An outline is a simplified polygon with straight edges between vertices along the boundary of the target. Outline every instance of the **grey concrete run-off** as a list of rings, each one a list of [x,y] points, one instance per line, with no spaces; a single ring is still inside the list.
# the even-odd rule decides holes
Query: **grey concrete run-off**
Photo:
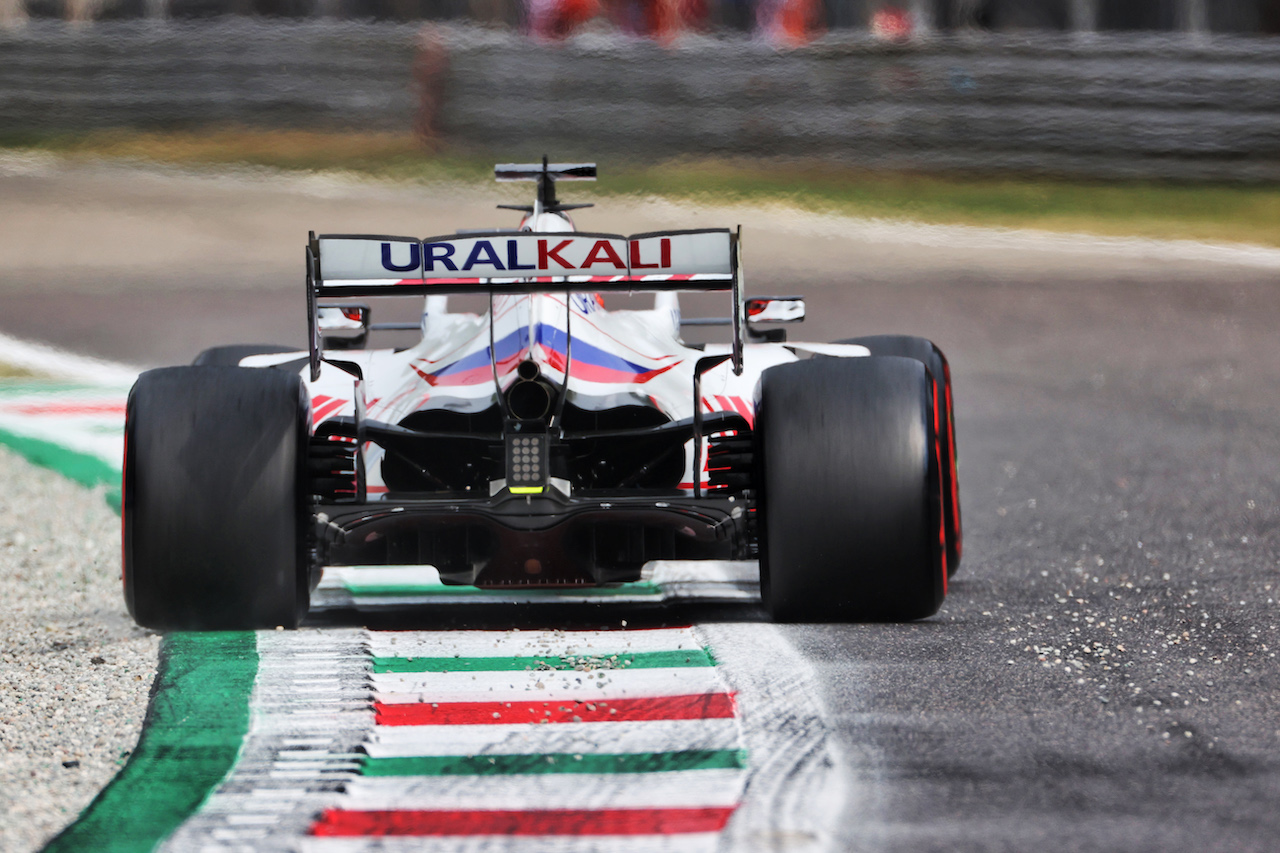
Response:
[[[825,158],[876,167],[1042,171],[1089,175],[1266,180],[1280,178],[1280,40],[1086,34],[1071,36],[966,34],[892,46],[860,36],[831,35],[799,50],[783,51],[746,39],[687,38],[670,47],[632,39],[587,34],[557,45],[538,44],[510,33],[471,27],[323,22],[272,25],[234,19],[192,24],[129,22],[81,27],[45,23],[0,33],[0,127],[9,135],[89,128],[227,124],[295,128],[418,130],[459,146],[583,157],[624,154],[644,159],[680,153]]]

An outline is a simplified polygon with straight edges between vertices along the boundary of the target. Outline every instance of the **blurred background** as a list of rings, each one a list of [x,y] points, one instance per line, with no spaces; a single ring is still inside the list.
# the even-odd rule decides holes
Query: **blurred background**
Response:
[[[84,20],[187,19],[235,15],[297,19],[458,20],[540,30],[555,17],[561,35],[597,16],[624,32],[659,36],[686,29],[708,32],[751,31],[773,23],[774,6],[784,6],[792,16],[803,10],[804,23],[812,30],[877,30],[911,35],[959,30],[1085,32],[1126,31],[1280,33],[1280,4],[1274,0],[895,0],[814,0],[810,4],[772,0],[7,0],[1,5],[7,20],[44,19]]]
[[[566,199],[605,202],[579,219],[582,227],[628,233],[709,218],[749,225],[758,291],[803,292],[819,257],[857,257],[859,277],[928,284],[966,264],[1000,280],[1008,255],[989,234],[876,229],[884,222],[1280,246],[1280,0],[0,0],[0,289],[10,310],[0,329],[148,364],[187,360],[204,346],[239,340],[302,340],[297,256],[306,230],[426,234],[505,223],[491,205],[526,202],[527,186],[492,184],[494,162],[597,161],[602,181],[564,187]],[[810,320],[818,336],[846,337],[853,310]],[[182,323],[154,323],[146,311],[161,291]],[[938,331],[910,316],[891,325],[931,335]],[[953,246],[931,260],[903,243]],[[1050,254],[1026,267],[1062,267],[1067,253]],[[690,297],[691,313],[714,310]]]
[[[1280,168],[1280,0],[532,0],[0,0],[0,143],[12,144],[104,129],[164,130],[217,127],[411,134],[433,151],[502,152],[502,156],[627,157],[644,161],[679,155],[804,158],[868,168],[1228,181],[1274,181]]]

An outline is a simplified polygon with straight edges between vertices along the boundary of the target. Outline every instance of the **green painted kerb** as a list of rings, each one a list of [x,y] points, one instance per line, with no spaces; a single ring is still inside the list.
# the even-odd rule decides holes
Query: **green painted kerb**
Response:
[[[249,725],[249,699],[257,672],[258,658],[254,632],[217,632],[209,633],[176,633],[165,636],[142,735],[127,765],[81,815],[79,819],[50,842],[44,853],[142,853],[152,850],[193,814],[232,769]]]
[[[68,449],[55,443],[0,429],[0,442],[12,449],[33,463],[53,470],[73,481],[91,488],[106,484],[108,488],[104,498],[117,513],[121,509],[121,474],[120,469],[93,455]]]
[[[623,754],[543,754],[397,757],[379,758],[364,757],[361,761],[361,775],[366,776],[412,776],[574,774],[654,773],[707,769],[740,769],[746,767],[746,755],[744,750],[727,749]]]
[[[519,598],[535,599],[542,597],[553,599],[562,596],[594,598],[608,598],[622,596],[662,596],[662,590],[658,585],[645,581],[626,583],[608,587],[539,588],[519,587],[496,589],[479,589],[474,587],[436,583],[412,584],[385,584],[363,583],[353,580],[346,580],[342,586],[354,597],[395,597],[464,596],[477,599],[493,598],[503,601]]]
[[[579,656],[489,657],[373,657],[373,673],[415,673],[488,672],[538,670],[572,670],[580,666],[589,670],[612,669],[640,669],[714,666],[714,662],[706,651],[700,648],[696,649],[653,652],[586,654]]]

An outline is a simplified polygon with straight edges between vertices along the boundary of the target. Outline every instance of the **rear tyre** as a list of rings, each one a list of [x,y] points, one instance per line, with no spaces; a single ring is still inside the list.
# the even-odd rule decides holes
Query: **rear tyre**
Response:
[[[127,401],[123,494],[123,533],[124,591],[129,612],[140,625],[159,630],[222,630],[297,627],[309,604],[305,461],[309,404],[300,376],[282,371],[213,366],[166,367],[141,374]]]
[[[297,348],[284,345],[250,344],[238,344],[212,347],[201,352],[193,362],[193,366],[239,366],[241,360],[249,356],[296,352]]]
[[[760,477],[761,589],[765,606],[775,620],[801,622],[903,621],[928,617],[937,611],[946,593],[939,466],[933,414],[933,382],[920,361],[898,357],[840,359],[817,358],[771,368],[762,375],[756,420],[757,468]]]
[[[862,345],[869,349],[872,356],[897,356],[911,358],[923,362],[937,383],[940,452],[941,458],[943,496],[947,535],[947,575],[954,575],[960,565],[963,543],[959,494],[953,401],[949,363],[942,351],[931,341],[925,338],[905,335],[874,335],[842,340],[837,343]]]

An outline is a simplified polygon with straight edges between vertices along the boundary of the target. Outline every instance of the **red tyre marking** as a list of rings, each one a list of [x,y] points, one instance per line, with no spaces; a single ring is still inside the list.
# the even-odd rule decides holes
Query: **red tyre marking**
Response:
[[[718,719],[734,717],[734,693],[712,693],[687,695],[583,702],[571,700],[532,703],[512,702],[374,703],[375,723],[383,726],[601,722]]]
[[[954,413],[949,365],[944,362],[945,388],[945,400],[949,426],[947,439],[950,451],[951,469],[951,488],[952,506],[955,510],[958,522],[958,510],[959,505],[958,486],[958,473],[954,423]],[[962,534],[958,523],[955,530],[955,540],[958,558],[962,552]]]
[[[121,483],[120,516],[121,520],[121,581],[125,598],[128,603],[128,590],[126,550],[128,542],[126,531],[126,503],[128,468],[128,439],[129,431],[128,414],[126,409],[125,417]]]
[[[939,524],[939,537],[943,594],[945,598],[948,591],[948,571],[946,541],[946,530],[947,522],[944,496],[939,494],[940,503]],[[936,379],[932,382],[933,388],[933,413],[935,430],[934,453],[940,479],[940,491],[942,485],[941,480],[942,468],[941,449],[942,441],[938,400],[938,383]]]
[[[326,810],[310,832],[316,836],[455,836],[470,835],[525,836],[565,835],[576,836],[615,835],[642,835],[717,832],[723,829],[734,810],[731,806],[699,808],[527,810],[446,810],[364,811]]]

